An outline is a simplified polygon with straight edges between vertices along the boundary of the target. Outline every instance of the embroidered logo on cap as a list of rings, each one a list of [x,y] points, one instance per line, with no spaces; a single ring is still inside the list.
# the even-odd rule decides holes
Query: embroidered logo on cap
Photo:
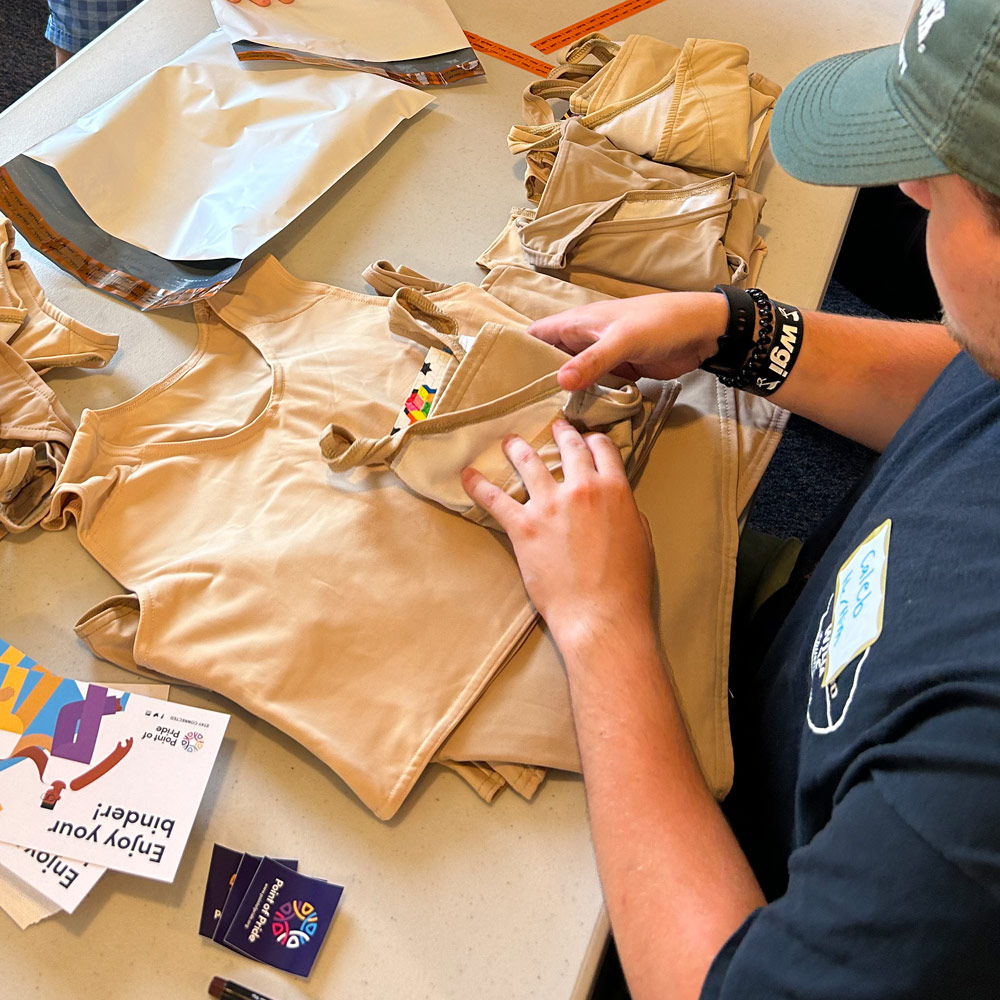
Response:
[[[918,52],[923,53],[925,49],[925,41],[933,25],[945,17],[946,11],[946,5],[945,0],[923,0],[918,17]]]
[[[917,51],[922,55],[926,50],[926,40],[933,26],[946,16],[946,0],[923,0],[917,15]],[[907,31],[899,44],[898,55],[898,62],[900,75],[904,75],[908,67],[908,63],[904,48]]]

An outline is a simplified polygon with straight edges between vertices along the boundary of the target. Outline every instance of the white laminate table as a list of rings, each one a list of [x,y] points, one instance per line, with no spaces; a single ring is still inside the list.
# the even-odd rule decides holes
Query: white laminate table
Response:
[[[586,998],[607,928],[587,827],[582,783],[577,777],[553,775],[530,804],[508,791],[487,807],[457,777],[440,769],[427,773],[392,823],[376,821],[331,772],[285,736],[217,696],[177,688],[176,700],[232,712],[233,720],[175,883],[164,884],[108,873],[73,916],[59,915],[23,932],[0,914],[0,949],[5,955],[3,997],[91,1000],[202,997],[213,974],[233,978],[276,998],[472,998]],[[506,151],[505,132],[520,117],[520,92],[533,76],[484,55],[487,79],[435,91],[435,103],[399,130],[265,248],[298,276],[364,291],[360,270],[378,257],[408,265],[441,281],[479,281],[475,258],[501,228],[512,204],[524,204],[521,163]],[[347,885],[342,908],[308,982],[254,964],[196,936],[209,855],[214,841],[247,851],[299,857],[302,870]],[[691,35],[741,41],[751,49],[751,67],[783,84],[808,63],[834,53],[897,40],[910,0],[763,0],[752,5],[708,0],[669,0],[607,29],[613,39],[638,31],[678,42]],[[209,0],[147,0],[110,31],[0,116],[0,162],[4,162],[180,53],[214,27]],[[71,625],[84,610],[120,589],[77,544],[74,532],[32,532],[0,541],[0,635],[54,670],[83,679],[124,683],[130,675],[90,656],[73,637]],[[197,336],[190,308],[142,314],[81,285],[19,242],[50,298],[80,321],[122,335],[119,356],[104,373],[54,372],[48,379],[72,415],[124,401],[161,377],[188,355]],[[771,164],[765,167],[767,258],[760,283],[782,300],[815,307],[822,296],[853,199],[853,190],[810,189]],[[606,3],[451,0],[462,27],[527,53],[531,41],[598,11]]]

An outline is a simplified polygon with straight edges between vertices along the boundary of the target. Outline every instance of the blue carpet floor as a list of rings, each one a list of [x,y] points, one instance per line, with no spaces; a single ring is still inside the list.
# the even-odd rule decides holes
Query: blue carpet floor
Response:
[[[54,67],[54,49],[44,36],[48,12],[46,0],[0,0],[0,67],[4,67],[0,79],[0,112],[46,76]]]
[[[787,537],[805,538],[853,487],[876,457],[875,453],[811,422],[793,415],[760,485],[748,524],[757,531]],[[835,281],[830,286],[822,306],[826,312],[885,318]]]

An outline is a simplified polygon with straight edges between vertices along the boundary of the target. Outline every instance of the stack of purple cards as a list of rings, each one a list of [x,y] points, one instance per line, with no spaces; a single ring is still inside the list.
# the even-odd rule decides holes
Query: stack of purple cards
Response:
[[[231,949],[254,959],[299,976],[308,977],[341,898],[343,887],[298,873],[297,861],[244,854],[215,844],[209,871],[199,932]]]

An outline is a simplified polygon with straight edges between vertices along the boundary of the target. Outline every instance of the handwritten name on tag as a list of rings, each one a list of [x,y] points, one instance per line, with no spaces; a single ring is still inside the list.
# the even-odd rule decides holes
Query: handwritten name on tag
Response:
[[[885,600],[885,587],[891,526],[891,519],[887,519],[867,537],[845,562],[838,573],[834,600],[831,637],[822,686],[830,685],[852,661],[879,638],[882,629]]]

